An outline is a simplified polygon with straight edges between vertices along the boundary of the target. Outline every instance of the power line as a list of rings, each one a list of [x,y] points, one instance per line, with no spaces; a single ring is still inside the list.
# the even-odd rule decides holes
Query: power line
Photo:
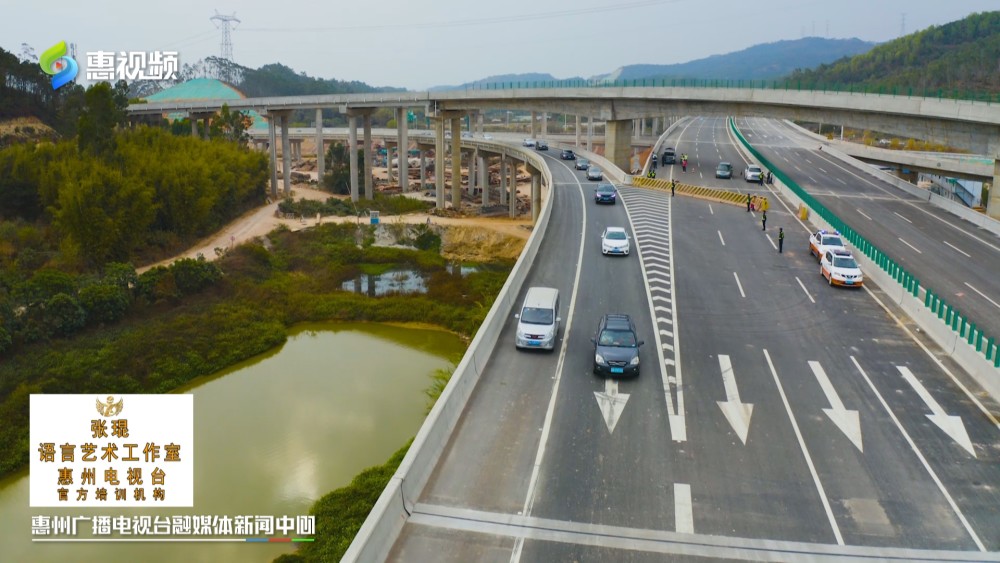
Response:
[[[264,28],[240,28],[244,31],[261,32],[318,32],[364,30],[411,29],[424,29],[482,25],[488,25],[549,19],[563,19],[572,16],[619,11],[681,2],[681,0],[642,0],[613,5],[573,9],[533,14],[516,15],[435,22],[411,23],[374,24],[366,25],[346,25],[323,27]]]

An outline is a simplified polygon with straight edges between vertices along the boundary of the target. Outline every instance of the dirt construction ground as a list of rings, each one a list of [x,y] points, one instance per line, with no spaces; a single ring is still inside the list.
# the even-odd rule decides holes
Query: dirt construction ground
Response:
[[[277,201],[251,211],[238,218],[213,235],[204,239],[185,252],[169,259],[137,268],[139,274],[157,265],[166,265],[180,258],[196,258],[199,254],[212,261],[217,257],[216,248],[226,249],[267,234],[279,225],[284,225],[294,232],[317,224],[317,219],[285,219],[276,217]],[[498,258],[516,257],[531,231],[531,217],[514,220],[509,218],[481,217],[439,217],[424,213],[395,216],[382,215],[381,220],[385,224],[402,222],[410,224],[429,223],[433,225],[446,227],[463,226],[490,231],[520,240],[520,245],[511,242],[499,245],[505,248]],[[444,251],[454,257],[472,260],[489,258],[470,247],[471,255],[467,256],[455,246],[459,239],[465,239],[473,247],[482,242],[483,237],[464,229],[456,229],[451,242],[447,235],[443,237]],[[330,197],[329,193],[302,185],[295,185],[293,189],[293,197],[324,201]],[[321,223],[358,221],[358,217],[348,216],[344,217],[322,217]],[[520,193],[525,194],[525,186],[518,186]],[[543,198],[547,196],[543,189]]]

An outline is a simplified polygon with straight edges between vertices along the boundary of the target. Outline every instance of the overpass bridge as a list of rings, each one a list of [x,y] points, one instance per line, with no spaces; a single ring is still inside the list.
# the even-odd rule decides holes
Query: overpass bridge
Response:
[[[181,101],[129,105],[129,114],[136,116],[186,112],[192,116],[192,125],[198,119],[209,119],[225,103],[235,110],[253,109],[268,117],[272,163],[276,160],[276,127],[282,130],[283,158],[288,160],[288,117],[292,110],[315,110],[321,124],[321,109],[334,109],[348,115],[349,144],[356,147],[357,118],[361,118],[366,146],[371,146],[371,112],[379,108],[392,108],[397,115],[399,145],[408,145],[408,129],[405,117],[407,109],[418,108],[434,120],[436,154],[445,154],[445,124],[450,124],[453,151],[460,152],[461,116],[490,109],[524,110],[532,112],[532,137],[537,135],[536,113],[556,112],[597,118],[605,122],[605,155],[620,168],[628,169],[635,120],[683,115],[765,117],[840,124],[853,128],[877,130],[941,143],[991,158],[994,162],[992,176],[994,185],[1000,177],[1000,105],[985,102],[860,93],[741,88],[704,88],[649,86],[645,87],[583,87],[482,90],[250,98],[239,100]],[[986,213],[1000,219],[1000,190],[992,190]],[[277,193],[277,176],[272,174],[272,192]],[[358,197],[360,187],[352,185],[352,197]],[[285,172],[285,190],[290,188],[289,172]],[[452,203],[458,205],[458,195],[452,190]],[[371,196],[371,186],[366,182],[365,193]],[[442,184],[437,193],[445,193]],[[444,208],[443,198],[437,205]]]

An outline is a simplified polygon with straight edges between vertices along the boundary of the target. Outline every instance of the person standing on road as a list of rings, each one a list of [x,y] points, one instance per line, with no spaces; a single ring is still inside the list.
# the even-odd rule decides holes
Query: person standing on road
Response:
[[[766,222],[767,218],[766,211],[765,209],[762,213],[762,231],[766,230]]]
[[[674,196],[675,194],[676,183],[676,179],[672,179],[671,182],[671,196]]]
[[[747,193],[746,201],[747,211],[748,212],[752,211],[751,210],[751,205],[752,197],[750,193]]]
[[[779,227],[778,240],[778,253],[782,253],[783,249],[783,245],[784,237],[783,228]]]

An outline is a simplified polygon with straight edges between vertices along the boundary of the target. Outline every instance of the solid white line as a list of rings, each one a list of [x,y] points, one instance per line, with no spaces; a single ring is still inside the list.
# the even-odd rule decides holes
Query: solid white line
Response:
[[[980,551],[986,551],[985,547],[958,506],[910,436],[901,424],[895,414],[871,380],[868,375],[862,368],[854,356],[849,357],[868,384],[888,415],[897,427],[908,444],[948,502],[952,509],[958,517]]]
[[[582,220],[582,225],[575,278],[567,315],[566,325],[563,331],[563,340],[560,350],[552,391],[546,413],[536,454],[530,477],[525,501],[521,514],[529,517],[533,506],[536,488],[554,415],[554,410],[559,389],[569,341],[568,337],[572,325],[583,263],[587,217],[587,207],[583,188],[578,178],[576,178],[583,215]],[[516,563],[520,561],[521,552],[523,548],[523,538],[518,538],[515,542],[510,561]],[[568,170],[570,169],[564,163],[558,162]]]
[[[839,545],[845,545],[844,541],[826,495],[824,488],[820,480],[798,425],[791,409],[789,402],[779,379],[768,351],[765,348],[763,351],[774,380],[804,457],[815,484],[828,519],[833,531],[836,540]]]
[[[691,489],[689,484],[675,483],[674,488],[675,512],[675,531],[680,533],[694,534],[693,517],[693,508],[691,494]]]
[[[908,246],[919,254],[923,253],[918,249],[900,237],[896,237],[902,242]]]
[[[995,301],[967,282],[962,283],[977,293],[996,307],[1000,308],[1000,304]]]
[[[902,215],[897,212],[893,212],[894,214],[911,224],[912,224],[912,221]]]
[[[865,217],[866,218],[871,221],[872,219],[872,218],[859,209],[857,209],[858,213]]]
[[[726,245],[722,235],[721,230],[717,230],[720,241],[723,246],[725,246]]]
[[[779,249],[772,239],[769,234],[765,234],[765,236],[768,241],[775,250]]]
[[[965,252],[951,244],[946,241],[941,241],[945,244],[953,249],[971,259],[971,255]]]
[[[796,280],[811,302],[814,304],[816,303],[814,299],[806,288],[803,283],[799,278],[800,277],[796,276]]]
[[[737,274],[738,273],[734,272],[734,277],[738,286],[740,293],[743,298],[747,297],[746,296],[743,289]]]

